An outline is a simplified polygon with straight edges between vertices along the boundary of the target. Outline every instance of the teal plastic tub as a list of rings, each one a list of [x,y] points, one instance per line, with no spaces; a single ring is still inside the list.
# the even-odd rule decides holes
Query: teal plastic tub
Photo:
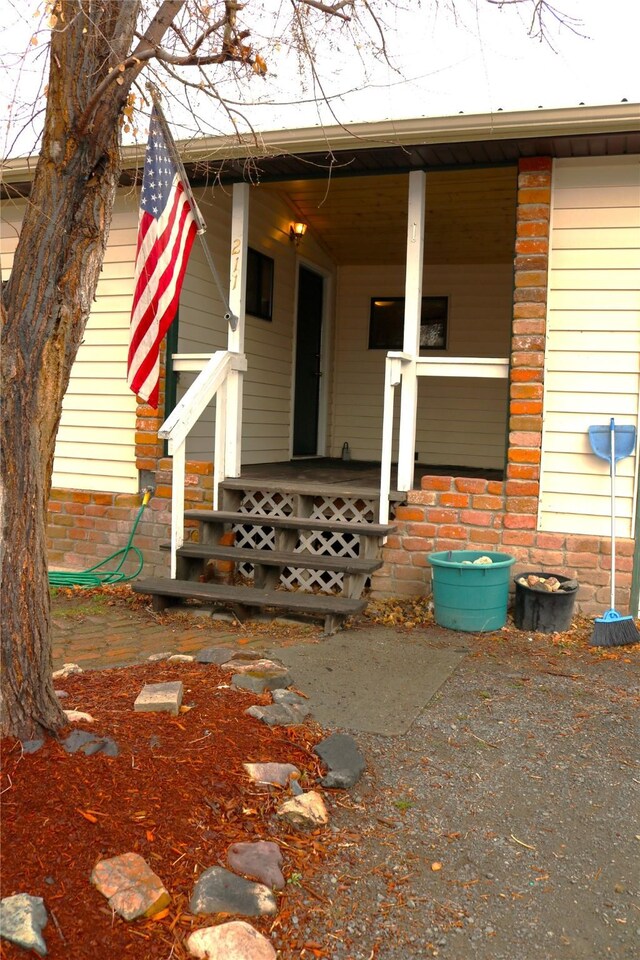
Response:
[[[516,559],[508,554],[479,551],[460,550],[434,553],[427,558],[432,566],[432,584],[435,621],[440,625],[449,629],[467,632],[488,632],[500,629],[506,622],[510,577],[510,568]],[[491,558],[491,564],[474,565],[473,561],[484,556]]]

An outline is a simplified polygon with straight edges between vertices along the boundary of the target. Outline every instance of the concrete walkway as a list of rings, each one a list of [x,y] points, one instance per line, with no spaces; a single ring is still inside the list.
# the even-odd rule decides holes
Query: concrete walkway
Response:
[[[296,686],[308,696],[314,718],[323,725],[390,736],[405,733],[428,702],[451,675],[466,654],[464,635],[440,630],[406,632],[387,627],[361,625],[324,639],[319,628],[293,623],[249,623],[245,625],[213,620],[209,615],[177,615],[158,619],[144,609],[130,609],[122,604],[110,605],[99,598],[54,601],[54,669],[71,661],[86,669],[101,669],[142,662],[151,655],[164,652],[191,654],[209,646],[228,646],[267,653],[282,660],[290,668]]]

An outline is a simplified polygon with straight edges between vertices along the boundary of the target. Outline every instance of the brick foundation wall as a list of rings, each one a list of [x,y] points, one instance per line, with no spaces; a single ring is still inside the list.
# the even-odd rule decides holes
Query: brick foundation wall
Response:
[[[48,559],[51,569],[86,569],[125,546],[142,500],[142,495],[138,495],[54,489],[50,496],[47,536]],[[169,575],[169,553],[159,547],[170,540],[171,494],[171,458],[160,458],[154,473],[156,486],[154,493],[143,513],[133,543],[143,552],[145,576]],[[187,460],[186,468],[185,509],[211,509],[213,488],[213,463]],[[124,568],[128,573],[135,569],[136,562],[133,558]],[[186,535],[195,524],[187,522]]]
[[[609,538],[541,532],[522,526],[508,525],[510,518],[529,515],[508,512],[510,481],[489,481],[475,478],[446,476],[424,476],[421,482],[421,489],[409,492],[407,504],[396,508],[397,533],[389,537],[384,552],[385,566],[373,576],[372,589],[379,596],[413,596],[429,594],[431,590],[431,568],[427,559],[428,553],[450,550],[468,550],[506,553],[517,558],[511,573],[513,578],[526,570],[560,574],[578,579],[580,587],[575,608],[586,615],[601,614],[610,604],[611,551]],[[616,544],[616,609],[628,611],[632,574],[634,542],[629,539],[617,539]]]

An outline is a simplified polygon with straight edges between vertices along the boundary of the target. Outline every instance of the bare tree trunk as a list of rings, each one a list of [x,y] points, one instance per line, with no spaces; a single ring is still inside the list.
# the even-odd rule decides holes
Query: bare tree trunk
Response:
[[[77,1],[65,4],[67,19],[63,29],[52,32],[50,79],[43,145],[10,279],[3,294],[2,358],[3,402],[1,429],[3,500],[2,612],[1,637],[2,685],[0,732],[28,739],[43,730],[54,731],[66,722],[53,690],[51,663],[50,612],[46,555],[46,512],[50,490],[55,441],[63,398],[93,300],[104,255],[120,169],[119,118],[131,82],[111,85],[102,97],[93,122],[86,130],[77,130],[77,122],[98,82],[130,52],[139,3]]]

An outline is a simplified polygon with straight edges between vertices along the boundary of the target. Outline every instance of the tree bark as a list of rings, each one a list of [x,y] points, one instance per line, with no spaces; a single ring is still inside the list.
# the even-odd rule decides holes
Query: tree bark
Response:
[[[49,90],[43,142],[10,278],[2,295],[2,357],[3,403],[0,433],[2,456],[2,525],[3,529],[1,654],[2,668],[2,699],[0,707],[0,732],[25,739],[60,728],[66,721],[53,690],[49,599],[46,552],[46,515],[51,483],[55,440],[71,369],[84,332],[101,269],[120,170],[120,115],[135,73],[108,87],[87,129],[77,133],[77,124],[98,82],[130,52],[138,11],[138,2],[76,0],[65,4],[66,22],[52,32]]]

